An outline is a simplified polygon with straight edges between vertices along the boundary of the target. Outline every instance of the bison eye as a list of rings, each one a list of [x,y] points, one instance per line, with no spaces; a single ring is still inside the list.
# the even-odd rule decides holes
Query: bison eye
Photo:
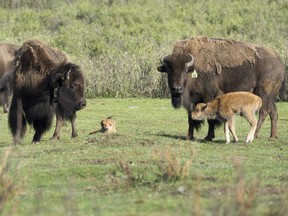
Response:
[[[79,84],[75,84],[71,86],[72,88],[77,90],[81,88]]]

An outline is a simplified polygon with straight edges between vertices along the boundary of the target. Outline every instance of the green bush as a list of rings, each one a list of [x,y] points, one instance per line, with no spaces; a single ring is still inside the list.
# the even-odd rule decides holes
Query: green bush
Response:
[[[87,96],[94,97],[132,97],[136,96],[147,97],[168,97],[167,85],[165,81],[166,77],[157,72],[156,68],[159,64],[159,58],[171,52],[174,42],[181,39],[198,35],[205,35],[209,37],[222,37],[266,45],[275,48],[288,66],[287,40],[288,36],[287,28],[288,18],[288,2],[283,0],[252,0],[248,1],[238,0],[220,0],[216,2],[212,0],[203,1],[195,0],[184,1],[180,0],[147,0],[143,1],[131,0],[114,1],[110,0],[68,0],[64,1],[48,0],[43,1],[25,0],[5,0],[0,2],[0,41],[21,44],[27,39],[36,38],[43,40],[52,45],[67,52],[74,61],[82,66],[86,76],[87,84]]]

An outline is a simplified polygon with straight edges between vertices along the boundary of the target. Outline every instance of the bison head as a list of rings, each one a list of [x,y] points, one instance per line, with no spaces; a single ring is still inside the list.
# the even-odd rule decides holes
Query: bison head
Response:
[[[86,106],[86,102],[84,94],[84,77],[82,72],[78,66],[74,64],[70,63],[66,63],[59,67],[59,68],[53,76],[53,100],[57,105],[57,109],[64,118],[70,118],[74,115],[77,110],[81,110]]]
[[[188,74],[189,72],[193,71],[194,67],[193,69],[194,57],[190,54],[183,54],[175,53],[165,57],[160,60],[162,65],[156,69],[158,70],[158,71],[163,73],[164,72],[168,74],[168,84],[170,91],[170,92],[172,99],[172,104],[174,108],[178,108],[181,107],[182,103],[182,97],[184,90],[186,86]]]

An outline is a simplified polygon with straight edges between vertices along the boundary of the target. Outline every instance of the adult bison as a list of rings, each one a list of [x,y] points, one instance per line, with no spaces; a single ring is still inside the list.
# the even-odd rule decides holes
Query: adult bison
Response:
[[[14,144],[20,143],[20,138],[24,136],[27,122],[33,126],[35,132],[32,143],[39,142],[43,133],[51,127],[54,111],[56,111],[56,128],[52,139],[58,139],[60,134],[60,130],[63,120],[70,119],[72,126],[72,137],[78,136],[75,127],[76,111],[82,109],[86,104],[84,96],[84,77],[80,67],[68,61],[66,54],[43,43],[37,40],[30,40],[22,44],[15,59],[15,65],[13,81],[13,96],[8,119],[10,128],[14,138]]]
[[[189,123],[188,136],[189,139],[194,139],[194,128],[199,130],[201,122],[192,119],[190,114],[196,104],[200,102],[207,102],[218,96],[228,92],[241,91],[253,92],[262,98],[263,105],[259,113],[259,118],[255,135],[256,138],[266,117],[269,114],[271,121],[271,131],[270,138],[277,138],[277,112],[274,97],[278,92],[281,86],[281,90],[285,90],[286,77],[284,71],[284,66],[279,56],[273,49],[259,45],[223,39],[208,38],[203,36],[199,36],[176,42],[172,53],[161,60],[162,65],[156,69],[160,72],[164,72],[168,74],[168,83],[172,100],[172,104],[176,109],[182,106],[188,111],[188,125]],[[214,128],[217,122],[210,120],[208,122],[209,126],[208,133],[205,139],[210,141],[215,137]],[[279,97],[284,97],[282,93]]]
[[[5,113],[7,113],[9,108],[10,102],[10,97],[12,93],[12,73],[14,66],[14,61],[17,51],[19,48],[19,46],[13,44],[9,44],[3,43],[4,44],[0,44],[0,95],[1,105],[3,105],[3,109]]]

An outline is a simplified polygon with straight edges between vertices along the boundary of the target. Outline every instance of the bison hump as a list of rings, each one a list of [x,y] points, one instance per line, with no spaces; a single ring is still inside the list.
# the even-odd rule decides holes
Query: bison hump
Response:
[[[22,44],[20,48],[18,53],[16,57],[15,78],[14,84],[16,89],[20,89],[27,86],[31,89],[36,89],[42,83],[48,75],[52,73],[63,63],[69,61],[65,53],[57,49],[51,47],[38,40],[30,40]]]
[[[191,53],[195,58],[195,67],[200,70],[204,72],[215,72],[219,74],[221,73],[223,67],[227,67],[227,68],[239,66],[240,65],[247,61],[254,65],[256,58],[258,55],[255,45],[247,43],[240,42],[232,40],[208,38],[204,36],[199,36],[176,42],[173,49],[173,53]]]

